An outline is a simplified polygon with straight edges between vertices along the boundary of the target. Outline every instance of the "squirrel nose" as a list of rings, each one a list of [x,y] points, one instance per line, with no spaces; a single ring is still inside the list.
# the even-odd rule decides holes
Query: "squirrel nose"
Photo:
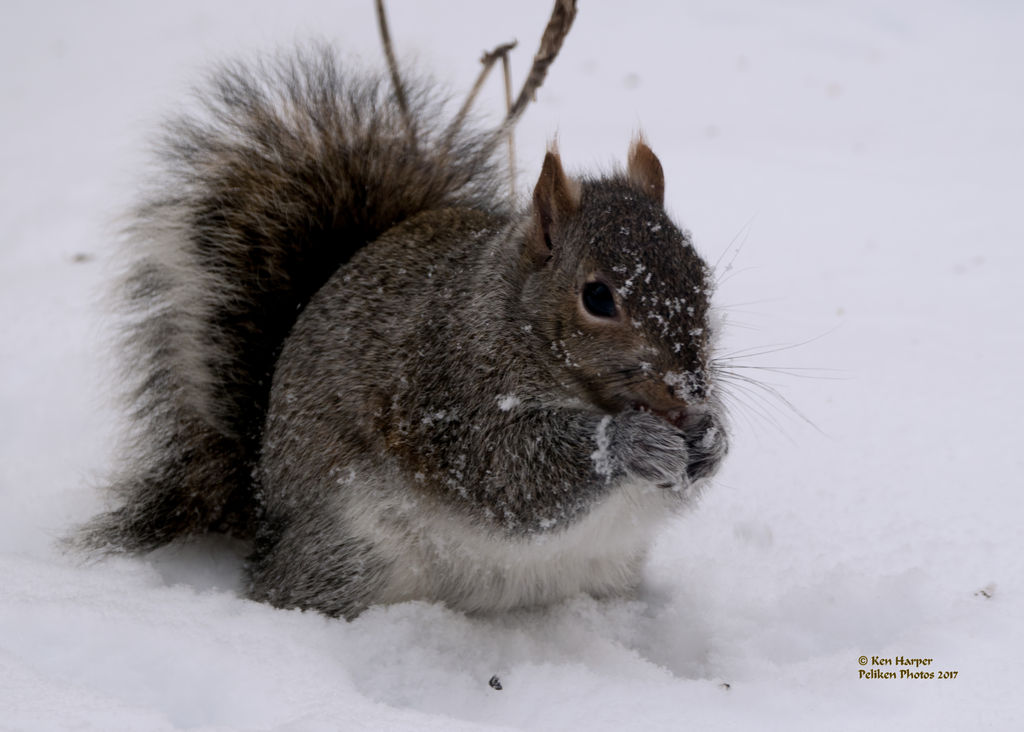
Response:
[[[708,393],[708,385],[702,368],[692,370],[676,371],[670,371],[664,374],[663,380],[666,391],[670,399],[675,400],[678,404],[691,406],[702,403],[706,400]]]
[[[666,383],[665,388],[669,400],[675,403],[675,408],[684,408],[692,405],[696,395],[677,385]]]
[[[687,409],[690,403],[677,394],[679,390],[668,384],[651,384],[648,388],[643,390],[643,401],[647,407],[653,411],[662,413],[673,412]]]

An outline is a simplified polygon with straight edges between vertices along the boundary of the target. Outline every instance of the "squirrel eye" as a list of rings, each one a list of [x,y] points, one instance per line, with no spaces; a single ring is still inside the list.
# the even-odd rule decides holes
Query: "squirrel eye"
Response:
[[[609,318],[615,316],[617,311],[612,292],[608,286],[601,282],[596,281],[586,283],[583,288],[582,299],[584,306],[589,313],[595,316]]]

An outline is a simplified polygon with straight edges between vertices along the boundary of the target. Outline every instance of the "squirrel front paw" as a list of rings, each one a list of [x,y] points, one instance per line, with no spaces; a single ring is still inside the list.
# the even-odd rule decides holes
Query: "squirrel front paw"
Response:
[[[628,475],[666,487],[678,488],[713,474],[727,451],[726,433],[719,420],[712,413],[702,412],[691,415],[677,425],[649,412],[631,410],[612,417],[604,417],[598,427],[598,449],[593,456],[598,472],[610,477],[616,469]]]
[[[685,419],[682,428],[682,432],[690,448],[690,461],[686,473],[688,479],[692,481],[712,476],[717,470],[728,449],[728,434],[721,419],[715,412],[703,411],[692,414]]]
[[[650,413],[639,411],[627,411],[617,415],[604,417],[598,426],[597,435],[598,449],[593,456],[598,472],[610,478],[614,473],[623,474],[659,484],[676,485],[683,483],[690,463],[690,449],[683,433],[665,420]]]

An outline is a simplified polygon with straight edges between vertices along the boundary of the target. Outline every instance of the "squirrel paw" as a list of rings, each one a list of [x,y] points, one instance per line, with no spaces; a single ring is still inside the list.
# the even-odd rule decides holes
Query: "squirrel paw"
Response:
[[[677,426],[656,415],[641,411],[627,411],[614,418],[615,429],[611,441],[617,464],[628,474],[666,488],[681,488],[699,479],[708,477],[714,473],[727,450],[726,432],[713,414],[706,412],[691,414]]]
[[[691,481],[709,477],[714,474],[728,450],[727,433],[720,419],[712,412],[698,412],[688,417],[681,428],[690,450],[690,462],[686,471],[687,478]]]
[[[613,421],[615,428],[612,440],[612,449],[618,465],[626,474],[662,485],[676,486],[683,484],[691,461],[690,448],[682,432],[662,418],[649,413],[638,411],[627,411],[615,417]]]

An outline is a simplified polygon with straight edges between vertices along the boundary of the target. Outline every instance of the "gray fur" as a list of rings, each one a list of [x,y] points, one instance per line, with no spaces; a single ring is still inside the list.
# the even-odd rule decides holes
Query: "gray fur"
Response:
[[[137,414],[148,442],[116,485],[123,505],[85,528],[85,545],[143,550],[202,531],[227,530],[254,541],[250,594],[257,599],[350,617],[372,604],[424,598],[469,611],[489,611],[553,601],[575,592],[618,593],[634,585],[652,531],[662,519],[690,502],[726,453],[726,433],[711,364],[708,271],[687,237],[663,212],[661,166],[642,142],[633,147],[629,173],[573,181],[550,153],[530,207],[513,213],[499,193],[492,135],[462,130],[449,153],[434,129],[444,129],[439,110],[419,104],[417,144],[407,144],[401,118],[374,81],[345,77],[323,53],[252,71],[235,68],[219,75],[208,122],[182,121],[171,131],[169,191],[143,208],[135,240],[145,246],[130,282],[137,322],[130,352],[145,373]],[[597,277],[615,292],[616,318],[594,317],[581,302],[581,291]],[[420,86],[421,101],[437,95],[430,86]]]

